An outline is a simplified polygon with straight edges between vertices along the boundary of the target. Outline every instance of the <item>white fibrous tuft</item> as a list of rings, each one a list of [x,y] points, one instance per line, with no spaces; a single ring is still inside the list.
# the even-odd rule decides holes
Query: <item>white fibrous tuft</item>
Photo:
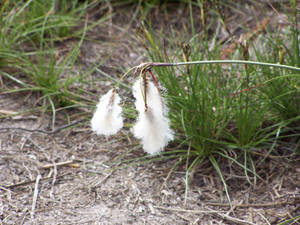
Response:
[[[96,110],[91,121],[91,127],[94,132],[99,135],[105,135],[107,136],[115,134],[123,127],[122,109],[119,105],[121,99],[114,89],[111,89],[111,90],[101,97]]]
[[[150,154],[156,154],[164,150],[164,148],[168,143],[169,141],[173,140],[173,132],[169,125],[169,120],[167,116],[168,110],[165,104],[163,99],[158,90],[153,83],[154,82],[147,81],[147,87],[146,100],[148,108],[145,111],[144,92],[144,83],[139,80],[134,83],[133,89],[133,94],[136,99],[135,105],[139,115],[137,122],[133,128],[133,133],[136,138],[141,139],[144,151]]]

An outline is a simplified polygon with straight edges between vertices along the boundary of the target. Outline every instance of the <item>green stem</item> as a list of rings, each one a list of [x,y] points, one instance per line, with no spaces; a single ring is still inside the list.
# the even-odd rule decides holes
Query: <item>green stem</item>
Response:
[[[287,65],[277,64],[261,62],[252,61],[238,60],[206,60],[202,61],[195,61],[185,62],[169,63],[155,62],[146,64],[145,66],[146,68],[168,66],[180,66],[184,65],[203,64],[246,64],[264,66],[268,66],[280,68],[293,70],[298,71],[300,71],[300,67],[289,66]]]
[[[124,74],[122,76],[117,83],[116,82],[115,88],[119,87],[120,84],[123,80],[131,71],[135,69],[140,72],[140,76],[142,72],[142,71],[146,71],[151,69],[153,67],[157,67],[178,66],[188,65],[201,64],[245,64],[263,66],[275,67],[277,68],[288,69],[298,71],[300,71],[300,67],[289,66],[287,65],[269,63],[252,61],[240,60],[206,60],[202,61],[198,61],[182,62],[173,63],[155,62],[143,63],[137,66],[131,68]]]
[[[125,77],[133,70],[137,68],[137,66],[131,68],[124,74],[123,74],[116,84],[115,87],[116,88],[118,88]]]

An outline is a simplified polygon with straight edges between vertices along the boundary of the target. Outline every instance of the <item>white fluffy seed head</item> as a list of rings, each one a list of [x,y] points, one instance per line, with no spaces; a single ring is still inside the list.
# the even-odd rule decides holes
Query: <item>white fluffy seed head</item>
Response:
[[[162,112],[164,115],[168,113],[168,109],[164,102],[164,100],[161,95],[157,87],[151,81],[147,81],[147,86],[146,101],[148,106],[152,107],[153,113],[157,113],[159,117]],[[142,77],[141,79],[137,80],[133,86],[133,94],[136,99],[135,105],[138,112],[146,111],[145,110],[145,106],[144,95],[145,97],[144,82]]]
[[[99,135],[105,135],[107,136],[115,134],[123,127],[122,109],[119,105],[121,99],[114,89],[111,89],[111,90],[101,97],[98,104],[97,103],[97,108],[92,118],[91,123],[91,127],[94,132]]]
[[[137,122],[133,128],[133,133],[136,138],[141,139],[144,151],[150,154],[157,154],[162,151],[169,141],[173,140],[173,132],[169,125],[169,120],[167,117],[167,113],[168,111],[163,99],[158,90],[152,82],[147,81],[147,88],[146,99],[148,108],[145,112],[144,91],[143,83],[141,83],[141,79],[135,82],[133,89],[133,93],[136,100],[135,105],[139,115]]]

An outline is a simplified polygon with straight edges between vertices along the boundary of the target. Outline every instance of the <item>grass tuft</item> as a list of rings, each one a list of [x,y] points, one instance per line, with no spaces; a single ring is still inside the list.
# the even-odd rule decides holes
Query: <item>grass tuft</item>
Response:
[[[245,45],[241,44],[237,51],[242,60],[247,60],[253,65],[240,65],[233,62],[225,66],[218,63],[206,63],[206,60],[214,60],[222,57],[221,48],[221,43],[215,42],[212,47],[207,34],[199,33],[193,35],[191,39],[180,45],[174,44],[173,40],[169,40],[170,48],[166,49],[166,40],[160,41],[161,34],[157,34],[147,26],[143,25],[138,29],[138,34],[142,44],[147,50],[152,62],[195,62],[179,68],[171,67],[153,67],[159,81],[167,90],[164,94],[168,103],[173,128],[176,132],[177,138],[175,142],[182,150],[180,158],[188,158],[189,164],[186,171],[186,197],[188,189],[190,170],[202,163],[204,159],[208,159],[216,171],[223,183],[227,198],[230,203],[229,188],[222,172],[219,158],[225,158],[234,162],[244,170],[245,178],[249,183],[256,182],[256,178],[260,178],[256,171],[257,164],[255,157],[258,151],[268,152],[266,156],[277,150],[279,145],[289,145],[292,140],[297,148],[300,142],[299,135],[300,120],[299,111],[300,107],[299,36],[296,24],[297,20],[295,14],[291,18],[290,28],[288,32],[275,33],[270,31],[266,33],[260,33]],[[283,64],[282,68],[273,67],[267,63]],[[262,62],[263,66],[252,64],[250,60]],[[235,152],[236,158],[229,157],[231,151]],[[283,48],[287,57],[282,60]],[[295,9],[296,6],[292,4],[290,8]],[[200,65],[196,62],[203,61]],[[297,70],[290,70],[292,67]]]

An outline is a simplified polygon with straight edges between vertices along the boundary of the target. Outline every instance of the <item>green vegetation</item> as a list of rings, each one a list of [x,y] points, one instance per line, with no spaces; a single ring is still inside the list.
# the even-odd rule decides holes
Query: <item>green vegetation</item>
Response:
[[[153,71],[158,77],[159,82],[167,89],[166,96],[170,110],[170,118],[177,137],[175,144],[177,144],[176,150],[163,152],[158,158],[163,158],[177,155],[179,162],[188,161],[188,166],[186,172],[186,184],[188,189],[189,173],[206,159],[210,161],[222,180],[229,202],[230,200],[229,193],[225,179],[220,166],[220,161],[228,160],[238,165],[244,170],[245,178],[250,183],[256,182],[260,175],[256,173],[256,166],[260,163],[254,158],[263,152],[269,154],[285,149],[284,155],[293,154],[299,152],[300,139],[299,135],[300,119],[300,71],[278,68],[270,66],[242,65],[233,62],[228,65],[215,64],[187,65],[183,67],[153,67]],[[286,32],[282,32],[282,30],[262,32],[252,39],[247,40],[246,44],[239,43],[237,48],[232,54],[235,58],[270,63],[279,63],[299,68],[300,59],[299,54],[299,34],[297,28],[295,6],[292,2],[290,7],[295,13],[290,18],[290,26]],[[192,28],[194,34],[191,39],[180,45],[172,38],[168,39],[169,48],[165,48],[166,42],[165,38],[161,41],[163,34],[158,34],[144,25],[139,30],[140,40],[148,51],[152,62],[167,62],[190,61],[213,60],[221,58],[222,43],[216,41],[212,48],[211,41],[214,37],[209,38],[205,31],[196,34]],[[218,13],[220,19],[225,27],[226,25],[224,18]],[[193,17],[190,24],[194,24]],[[216,6],[215,13],[219,10]]]
[[[244,170],[245,178],[253,184],[259,176],[256,172],[256,167],[261,161],[257,162],[254,156],[264,150],[267,155],[282,149],[280,154],[299,154],[300,138],[300,75],[299,71],[267,66],[216,63],[201,65],[189,65],[182,67],[154,67],[153,72],[167,91],[164,95],[168,103],[172,128],[176,131],[176,139],[172,148],[155,157],[145,156],[139,161],[148,162],[175,158],[179,158],[172,170],[181,163],[186,162],[186,195],[188,190],[189,177],[192,170],[203,162],[208,159],[216,170],[223,182],[228,199],[230,199],[225,178],[220,167],[220,162],[225,159],[235,163]],[[66,0],[48,1],[39,0],[15,1],[4,0],[0,5],[0,74],[6,79],[19,85],[18,89],[6,88],[5,93],[32,91],[39,93],[38,103],[42,102],[42,110],[52,112],[54,125],[57,109],[94,105],[93,94],[84,89],[84,85],[88,83],[88,77],[99,65],[93,65],[89,68],[73,74],[80,52],[80,48],[86,37],[86,32],[104,20],[105,17],[93,23],[88,22],[87,11],[103,1],[70,1]],[[211,60],[221,59],[223,42],[217,40],[216,35],[208,32],[205,1],[186,1],[189,8],[199,7],[203,12],[202,20],[203,30],[197,34],[191,9],[191,38],[179,45],[175,33],[168,39],[162,34],[156,33],[145,25],[140,27],[138,34],[142,43],[148,51],[150,59],[155,62],[167,62]],[[260,33],[245,45],[240,43],[231,56],[239,59],[282,64],[300,68],[300,50],[296,3],[292,0],[289,8],[291,13],[287,30],[268,31]],[[57,44],[72,37],[77,41],[65,56],[57,56]],[[139,3],[141,7],[141,15],[146,20],[150,9],[159,4],[157,0],[142,4],[141,1],[121,1],[120,4]],[[217,5],[211,4],[211,14],[226,28],[226,22]],[[136,113],[130,106],[124,110],[133,118]],[[128,83],[119,85],[128,91]],[[138,159],[129,159],[126,163],[134,161]],[[111,1],[112,5],[118,5],[115,1]]]
[[[86,32],[106,19],[107,15],[97,21],[90,22],[87,17],[89,10],[100,4],[101,1],[69,1],[65,0],[61,1],[52,1],[32,0],[26,1],[10,1],[6,0],[0,4],[0,64],[1,76],[16,83],[21,87],[11,89],[10,86],[4,86],[4,93],[25,92],[33,91],[41,94],[36,103],[42,106],[42,111],[45,112],[51,110],[53,117],[53,125],[55,120],[56,112],[59,108],[72,108],[80,106],[86,107],[89,104],[94,104],[90,98],[85,98],[80,94],[84,91],[82,87],[88,82],[89,75],[96,69],[97,65],[93,65],[89,68],[83,70],[76,64],[80,53],[80,48],[86,36]],[[64,55],[61,55],[58,45],[64,41],[72,38],[76,40]]]

